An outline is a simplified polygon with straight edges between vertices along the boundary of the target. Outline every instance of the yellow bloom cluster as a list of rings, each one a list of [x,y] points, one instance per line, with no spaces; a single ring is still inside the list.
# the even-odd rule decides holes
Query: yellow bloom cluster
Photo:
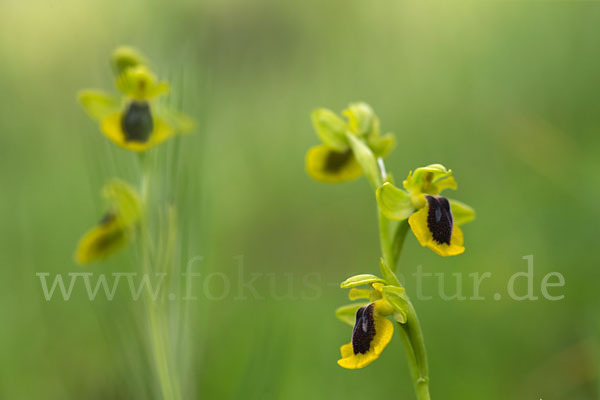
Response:
[[[355,303],[339,308],[336,314],[343,321],[353,326],[351,342],[340,347],[342,358],[337,362],[340,366],[350,369],[362,368],[378,358],[391,339],[394,325],[387,317],[392,316],[411,335],[409,346],[420,346],[419,368],[425,369],[424,346],[413,307],[403,288],[392,269],[397,260],[399,252],[409,227],[421,245],[444,257],[462,254],[465,250],[463,232],[459,226],[473,220],[475,216],[474,210],[467,205],[440,195],[443,190],[458,188],[452,172],[439,164],[434,164],[411,171],[403,183],[403,188],[395,187],[393,178],[385,169],[383,158],[394,148],[395,140],[392,134],[380,135],[379,119],[366,103],[353,103],[343,113],[345,120],[328,109],[316,109],[312,115],[313,126],[322,144],[311,148],[306,155],[306,168],[309,175],[319,181],[329,183],[350,181],[364,174],[375,192],[380,218],[380,234],[383,257],[381,263],[381,271],[385,279],[369,275],[356,275],[342,283],[342,288],[350,288],[349,299],[368,298],[369,303]],[[361,285],[368,285],[369,289],[357,289]]]
[[[92,89],[80,91],[78,98],[86,113],[99,124],[101,132],[119,147],[139,153],[147,150],[180,132],[187,132],[193,129],[194,123],[192,119],[184,114],[171,109],[155,100],[169,91],[169,86],[166,82],[158,80],[149,68],[146,59],[136,50],[130,47],[119,47],[114,52],[111,58],[116,88],[120,94],[116,96],[99,90]],[[104,186],[103,194],[108,204],[106,213],[99,223],[85,234],[80,241],[75,254],[75,260],[80,264],[86,264],[106,258],[130,242],[134,236],[143,211],[142,199],[135,189],[124,182],[116,179]]]

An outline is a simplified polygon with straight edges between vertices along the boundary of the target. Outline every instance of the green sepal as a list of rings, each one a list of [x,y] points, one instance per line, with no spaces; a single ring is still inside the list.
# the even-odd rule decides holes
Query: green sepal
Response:
[[[356,135],[361,136],[379,136],[379,121],[370,105],[363,102],[349,104],[348,109],[343,110],[343,115],[347,117],[350,131]]]
[[[344,289],[355,287],[363,285],[366,285],[378,282],[381,283],[386,283],[386,281],[374,275],[370,274],[359,274],[361,275],[356,275],[349,278],[342,282],[340,285],[341,288]]]
[[[353,151],[355,157],[372,187],[375,191],[380,186],[381,180],[375,156],[368,146],[359,138],[347,132],[345,136],[349,139],[349,143]]]
[[[97,121],[101,121],[108,115],[120,110],[120,100],[102,91],[90,89],[91,90],[84,90],[78,93],[78,101],[80,102],[88,116]]]
[[[457,184],[452,175],[452,171],[446,169],[442,164],[432,164],[428,166],[419,168],[414,171],[411,171],[406,179],[403,183],[405,189],[410,192],[418,192],[432,195],[436,195],[445,189],[457,189]]]
[[[114,72],[115,76],[119,76],[129,68],[135,67],[139,65],[144,65],[147,63],[144,56],[140,52],[134,48],[127,46],[121,46],[113,51],[110,62]]]
[[[399,287],[400,283],[394,272],[392,271],[383,258],[380,258],[380,270],[384,278],[388,284],[397,285]]]
[[[345,133],[348,128],[346,123],[342,119],[329,109],[320,108],[313,111],[311,115],[311,119],[315,130],[322,142],[333,149],[339,151],[345,151],[348,147],[348,142]]]
[[[409,194],[405,191],[396,187],[393,184],[385,182],[381,187],[377,189],[376,198],[380,209],[387,218],[393,220],[403,220],[408,218],[414,211],[413,205]]]
[[[358,309],[370,303],[363,302],[365,303],[354,303],[342,306],[336,309],[336,317],[341,321],[353,327],[355,323],[356,315]]]
[[[140,218],[142,210],[141,201],[140,197],[136,190],[124,182],[118,179],[113,179],[104,186],[102,193],[105,199],[108,201],[111,208],[115,213],[121,224],[125,227],[131,227]]]
[[[385,157],[392,151],[396,144],[395,134],[389,133],[383,136],[377,136],[373,135],[368,137],[368,144],[374,154],[378,157]]]
[[[393,317],[397,322],[402,323],[406,323],[407,319],[408,301],[404,288],[395,286],[383,286],[382,289],[382,294],[385,299],[391,304],[394,309]]]
[[[453,216],[454,223],[459,226],[470,222],[475,219],[475,213],[474,209],[467,205],[459,201],[452,199],[448,199],[450,204],[451,209]]]

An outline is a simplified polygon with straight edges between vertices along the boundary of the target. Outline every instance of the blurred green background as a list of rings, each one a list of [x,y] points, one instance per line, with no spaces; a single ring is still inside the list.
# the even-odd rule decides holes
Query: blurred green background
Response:
[[[172,101],[199,121],[193,136],[178,137],[154,152],[163,178],[157,194],[176,202],[181,226],[179,264],[198,254],[205,258],[196,266],[199,273],[223,272],[230,280],[231,292],[220,301],[202,296],[203,277],[193,283],[198,300],[185,302],[185,331],[175,351],[185,399],[414,398],[401,342],[396,335],[379,360],[363,370],[348,371],[336,366],[340,345],[350,340],[351,328],[334,319],[335,308],[348,302],[338,283],[350,275],[378,271],[379,250],[374,198],[365,180],[335,186],[312,181],[304,171],[304,152],[318,142],[308,116],[316,106],[341,111],[350,101],[370,102],[382,121],[382,130],[396,132],[398,145],[386,163],[399,181],[415,167],[439,162],[454,170],[460,190],[452,195],[477,209],[478,220],[465,227],[466,254],[443,260],[408,237],[400,268],[421,319],[428,348],[433,399],[599,399],[599,390],[599,184],[600,2],[590,1],[296,1],[151,1],[3,0],[0,4],[0,158],[3,277],[0,281],[0,399],[157,399],[156,382],[143,342],[144,324],[137,315],[139,305],[120,290],[113,301],[88,300],[82,285],[76,285],[70,300],[45,300],[37,273],[126,272],[137,270],[131,250],[83,270],[71,258],[79,237],[100,218],[103,207],[98,191],[112,176],[135,177],[135,156],[112,145],[86,116],[74,98],[80,88],[112,88],[108,57],[117,45],[136,45],[150,58],[158,75],[173,82]],[[565,294],[563,301],[514,301],[505,296],[508,278],[528,266],[522,256],[534,254],[536,296],[545,273],[556,271],[565,275],[565,288],[551,288],[551,294]],[[426,272],[445,272],[447,293],[455,291],[451,273],[462,273],[464,294],[473,295],[469,273],[493,273],[482,285],[483,301],[442,301],[435,278],[425,280],[424,292],[434,297],[428,301],[416,299],[414,273],[420,264]],[[237,296],[239,256],[243,257],[243,282],[255,274],[257,295]],[[217,277],[208,287],[216,296],[224,290]]]

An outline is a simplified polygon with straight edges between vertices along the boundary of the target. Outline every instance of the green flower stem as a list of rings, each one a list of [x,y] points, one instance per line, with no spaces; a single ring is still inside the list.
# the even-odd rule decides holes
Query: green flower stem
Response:
[[[391,284],[400,285],[400,283],[393,271],[393,266],[396,265],[392,263],[394,259],[393,244],[390,235],[390,220],[387,219],[379,209],[380,245],[383,259],[385,263],[381,263],[381,271],[383,278]]]
[[[407,323],[402,326],[402,331],[406,332],[406,336],[407,336],[414,352],[414,356],[416,363],[417,374],[415,378],[413,375],[413,381],[418,400],[430,400],[429,387],[429,375],[427,358],[423,335],[416,312],[411,302],[408,302],[407,319]]]
[[[417,382],[419,378],[419,371],[413,347],[410,338],[406,324],[397,323],[399,330],[398,330],[402,340],[406,355],[408,360],[408,364],[413,382]]]
[[[429,385],[429,378],[428,365],[425,346],[421,327],[415,309],[408,298],[407,321],[405,324],[399,324],[399,330],[404,346],[416,394],[418,400],[430,400]],[[386,218],[378,208],[379,216],[380,244],[383,257],[385,263],[382,263],[382,273],[385,279],[392,283],[399,283],[394,271],[402,249],[409,226],[408,221],[404,220],[397,224],[394,231],[394,235],[391,237],[391,221]],[[385,182],[385,167],[380,159],[379,162],[379,168]]]
[[[397,224],[392,242],[392,259],[391,268],[394,268],[398,263],[409,228],[408,219],[405,219]]]
[[[182,398],[179,386],[177,385],[172,366],[172,357],[169,345],[168,330],[166,323],[166,309],[152,298],[151,289],[147,286],[145,301],[150,328],[150,338],[152,353],[157,374],[161,393],[164,400],[178,400]],[[142,152],[139,159],[142,172],[140,187],[140,193],[142,202],[143,214],[140,220],[140,244],[141,262],[144,273],[150,276],[153,270],[152,265],[152,254],[155,254],[147,221],[149,189],[151,178],[151,160]]]

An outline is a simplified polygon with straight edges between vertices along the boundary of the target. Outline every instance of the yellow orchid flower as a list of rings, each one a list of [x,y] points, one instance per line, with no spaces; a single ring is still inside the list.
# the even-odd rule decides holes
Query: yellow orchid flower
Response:
[[[364,142],[376,157],[383,157],[389,153],[395,144],[394,137],[391,133],[381,137],[379,129],[379,120],[369,105],[365,103],[353,103],[341,113],[347,120],[343,119],[330,110],[323,108],[313,111],[311,118],[315,130],[322,143],[309,149],[306,158],[306,169],[308,174],[316,180],[327,183],[337,183],[350,181],[358,178],[364,173],[353,151],[349,138],[349,134]]]
[[[432,196],[426,195],[427,205],[411,215],[408,220],[413,232],[422,246],[426,246],[441,256],[448,256],[457,255],[463,253],[465,249],[463,245],[464,241],[462,230],[454,223],[449,200],[440,196]]]
[[[75,260],[80,264],[86,264],[106,258],[125,246],[133,235],[133,231],[141,215],[141,204],[139,196],[134,189],[122,181],[116,179],[104,186],[103,195],[109,204],[109,210],[97,225],[84,234],[77,247],[75,254]]]
[[[422,246],[427,247],[442,256],[451,256],[460,254],[465,251],[463,233],[459,226],[473,220],[475,216],[474,210],[465,204],[439,195],[440,192],[446,189],[456,189],[457,185],[451,171],[438,163],[409,172],[407,179],[403,182],[404,190],[396,187],[390,182],[384,183],[377,191],[377,199],[380,209],[387,218],[400,221],[407,219],[411,229]]]
[[[94,90],[83,90],[78,96],[80,102],[89,116],[98,122],[102,133],[120,147],[137,152],[142,152],[164,141],[179,132],[186,132],[192,130],[194,126],[192,119],[183,114],[158,107],[154,99],[168,92],[170,87],[166,82],[157,80],[156,76],[144,65],[142,57],[129,48],[118,48],[113,57],[113,67],[118,74],[115,83],[118,90],[123,93],[123,98],[119,99],[102,91]]]
[[[343,151],[338,151],[325,145],[319,145],[311,148],[308,152],[306,158],[306,165],[307,171],[312,178],[319,181],[327,183],[337,183],[349,181],[359,178],[362,174],[362,170],[355,158],[350,148]]]
[[[340,347],[341,357],[337,364],[348,369],[354,369],[363,368],[378,358],[391,339],[393,334],[393,323],[378,312],[383,299],[365,306],[359,308],[356,314],[356,321],[353,330],[351,342]]]
[[[77,263],[82,264],[87,264],[107,257],[122,248],[127,242],[126,231],[119,222],[115,214],[108,211],[99,223],[99,224],[88,231],[82,238],[78,245],[75,256]]]
[[[351,342],[340,347],[341,358],[337,364],[348,369],[356,369],[365,367],[378,358],[393,336],[394,327],[392,322],[386,317],[391,316],[399,323],[406,323],[406,300],[404,289],[400,287],[386,284],[384,280],[373,275],[365,274],[349,278],[341,284],[341,288],[349,288],[349,298],[353,300],[361,298],[369,299],[370,303],[356,303],[341,307],[337,310],[336,314],[339,319],[353,326]],[[368,285],[369,289],[360,289],[355,286]]]

